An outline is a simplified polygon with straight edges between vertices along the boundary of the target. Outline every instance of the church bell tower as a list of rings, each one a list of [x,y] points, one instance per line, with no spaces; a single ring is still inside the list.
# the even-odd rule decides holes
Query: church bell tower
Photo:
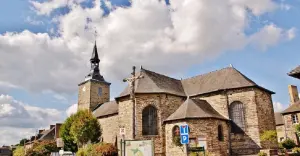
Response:
[[[85,78],[83,82],[79,84],[78,103],[78,110],[83,109],[87,109],[91,111],[92,111],[100,104],[102,104],[109,101],[110,97],[110,83],[106,82],[103,77],[100,73],[99,66],[100,60],[98,56],[96,41],[95,43],[91,59],[90,60],[91,65],[91,69],[89,73]]]

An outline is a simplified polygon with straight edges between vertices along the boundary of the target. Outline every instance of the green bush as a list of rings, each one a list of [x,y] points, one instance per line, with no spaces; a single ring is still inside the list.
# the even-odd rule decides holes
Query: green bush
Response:
[[[19,146],[14,150],[13,155],[14,156],[24,156],[25,151],[23,146]]]
[[[258,156],[267,156],[267,153],[261,152],[259,152]]]
[[[292,149],[292,152],[295,153],[300,153],[300,148],[298,147],[296,147]]]
[[[296,145],[294,141],[288,138],[282,142],[282,146],[287,149],[291,149],[295,147]]]
[[[90,144],[83,148],[80,148],[76,154],[78,156],[116,156],[118,155],[118,151],[116,147],[112,144],[106,143],[101,143],[97,144]]]
[[[26,151],[26,156],[46,156],[51,154],[51,152],[58,152],[59,150],[57,146],[56,145],[56,141],[52,140],[51,141],[45,140],[46,141],[42,141],[36,142],[34,143],[32,148],[30,150]]]

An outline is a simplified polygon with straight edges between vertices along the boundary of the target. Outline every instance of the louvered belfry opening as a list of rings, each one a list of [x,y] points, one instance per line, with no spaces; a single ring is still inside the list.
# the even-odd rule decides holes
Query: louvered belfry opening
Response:
[[[230,108],[230,118],[232,121],[232,125],[231,123],[232,127],[230,128],[232,128],[232,132],[235,133],[243,133],[245,129],[244,118],[244,112],[243,103],[242,103],[238,101],[231,103]]]
[[[154,106],[150,105],[145,108],[144,109],[142,113],[142,134],[145,135],[156,135],[158,134],[157,125],[157,110]]]

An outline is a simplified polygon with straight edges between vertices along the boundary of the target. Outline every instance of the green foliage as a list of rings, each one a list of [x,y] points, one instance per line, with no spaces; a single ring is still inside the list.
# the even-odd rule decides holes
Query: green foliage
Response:
[[[296,124],[294,127],[297,134],[300,135],[300,124]]]
[[[258,155],[259,156],[267,156],[267,153],[263,152],[259,152]]]
[[[25,143],[29,141],[28,139],[24,138],[25,139],[21,139],[19,143],[19,146],[24,146]]]
[[[294,141],[288,138],[282,142],[282,146],[287,149],[291,149],[295,147],[296,145]]]
[[[182,145],[180,141],[180,136],[174,136],[173,139],[173,143],[176,147],[177,146],[181,147]]]
[[[71,116],[67,118],[63,124],[60,129],[60,135],[63,140],[64,144],[64,149],[65,151],[69,151],[76,152],[78,150],[77,145],[73,137],[70,133],[70,130],[73,122],[75,118],[75,115],[71,115]]]
[[[74,140],[74,141],[80,145],[83,145],[91,141],[91,143],[95,143],[100,141],[99,140],[101,135],[101,130],[100,125],[97,120],[92,114],[90,111],[86,110],[80,110],[82,111],[78,111],[74,116],[74,119],[70,129],[70,133]]]
[[[14,150],[13,155],[14,156],[24,156],[25,155],[24,152],[25,154],[24,146],[19,146]]]
[[[116,156],[118,155],[118,151],[116,147],[112,144],[106,143],[100,143],[98,144],[90,144],[86,147],[84,148],[80,148],[76,154],[78,156]]]
[[[32,148],[26,152],[26,156],[43,156],[50,155],[52,151],[53,152],[58,152],[59,150],[56,145],[56,142],[54,140],[48,141],[49,140],[46,140],[37,142],[34,143]]]
[[[261,141],[263,141],[267,143],[268,145],[277,144],[277,132],[274,130],[267,130],[269,131],[264,131],[263,135],[262,133],[260,137]],[[270,146],[269,147],[270,149]]]
[[[292,149],[292,152],[295,153],[300,153],[300,147],[296,147]]]

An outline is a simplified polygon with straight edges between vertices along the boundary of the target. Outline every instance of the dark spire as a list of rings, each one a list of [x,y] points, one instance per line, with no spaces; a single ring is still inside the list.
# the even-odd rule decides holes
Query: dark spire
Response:
[[[91,63],[99,63],[100,61],[99,57],[98,56],[97,47],[96,42],[95,40],[95,45],[94,46],[92,55],[91,60],[90,58]]]
[[[101,81],[105,81],[102,75],[100,74],[99,65],[100,60],[98,54],[97,49],[96,42],[95,40],[95,44],[93,50],[92,56],[90,60],[91,64],[91,68],[90,73],[86,76],[86,80],[90,80],[91,79]]]

